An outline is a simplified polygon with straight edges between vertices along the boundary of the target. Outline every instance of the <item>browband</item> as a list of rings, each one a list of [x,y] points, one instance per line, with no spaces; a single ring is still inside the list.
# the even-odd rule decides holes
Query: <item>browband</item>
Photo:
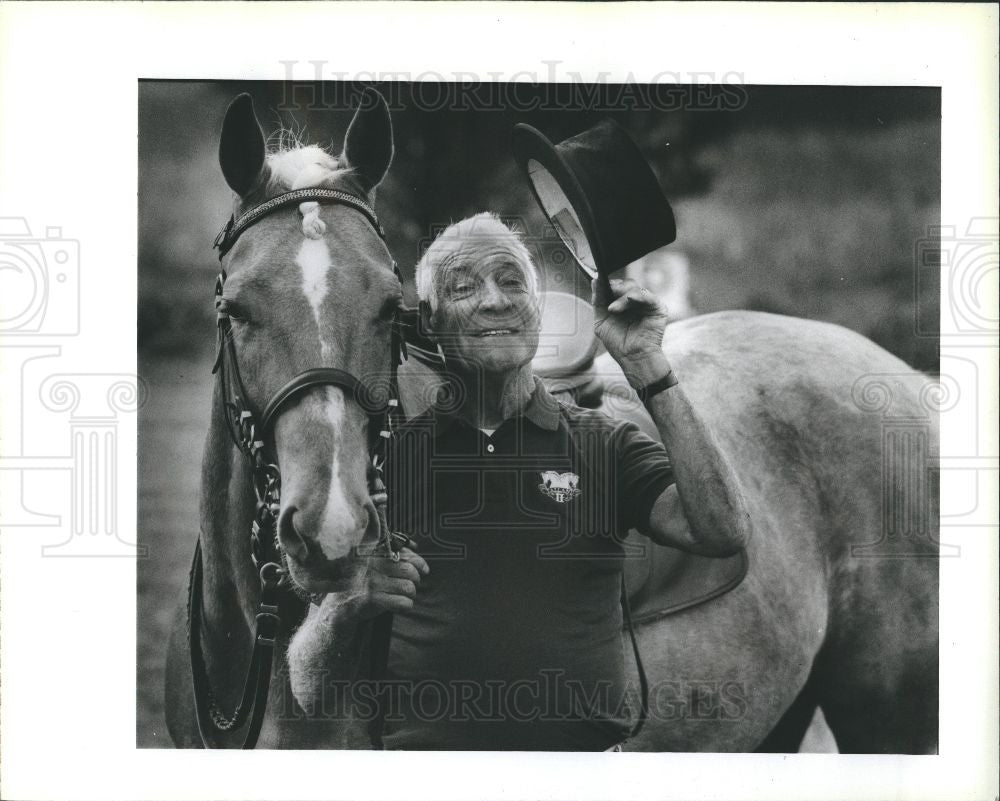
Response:
[[[310,201],[321,202],[333,202],[350,206],[360,212],[369,222],[381,238],[385,240],[385,234],[372,207],[358,196],[341,190],[313,188],[295,190],[276,196],[255,207],[238,218],[231,216],[229,221],[219,233],[214,242],[214,247],[218,248],[220,261],[233,246],[242,233],[265,216],[284,207]]]

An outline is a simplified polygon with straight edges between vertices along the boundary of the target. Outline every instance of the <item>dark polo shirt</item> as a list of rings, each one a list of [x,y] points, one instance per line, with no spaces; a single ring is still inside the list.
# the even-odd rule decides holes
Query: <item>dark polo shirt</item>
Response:
[[[647,522],[654,501],[674,479],[665,450],[631,424],[555,400],[537,379],[534,395],[521,416],[508,420],[490,436],[456,418],[441,404],[407,423],[396,436],[389,472],[391,526],[409,534],[432,569],[420,584],[414,609],[395,616],[388,667],[389,688],[383,740],[388,749],[490,750],[603,750],[627,737],[634,714],[627,701],[621,634],[620,581],[627,530]]]

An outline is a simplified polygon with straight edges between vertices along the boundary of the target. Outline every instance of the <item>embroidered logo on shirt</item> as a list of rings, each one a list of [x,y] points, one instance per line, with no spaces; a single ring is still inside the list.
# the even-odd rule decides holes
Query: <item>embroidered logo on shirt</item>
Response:
[[[572,472],[560,473],[553,471],[545,471],[541,473],[543,483],[538,485],[540,491],[548,497],[560,503],[565,503],[578,496],[582,492],[578,487],[579,477]]]

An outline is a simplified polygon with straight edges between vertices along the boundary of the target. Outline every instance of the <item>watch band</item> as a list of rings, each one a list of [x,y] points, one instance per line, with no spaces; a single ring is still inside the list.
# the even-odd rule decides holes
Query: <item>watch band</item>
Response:
[[[643,387],[634,389],[641,401],[645,404],[655,395],[679,383],[672,370],[670,370],[662,377]]]

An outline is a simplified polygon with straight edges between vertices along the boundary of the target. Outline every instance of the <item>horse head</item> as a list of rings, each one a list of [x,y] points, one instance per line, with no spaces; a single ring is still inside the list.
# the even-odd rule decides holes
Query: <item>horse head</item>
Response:
[[[385,388],[390,370],[392,322],[403,298],[391,255],[373,222],[351,204],[309,201],[279,209],[246,228],[222,259],[226,277],[219,307],[229,318],[238,366],[249,405],[259,412],[289,380],[312,368],[335,368],[355,377],[369,389]],[[357,393],[328,383],[309,387],[283,403],[264,434],[280,465],[281,496],[277,530],[293,581],[308,592],[320,592],[333,563],[378,530],[378,519],[369,491],[369,414]],[[236,97],[226,113],[220,144],[220,164],[227,183],[237,193],[235,218],[272,198],[300,188],[339,190],[370,205],[376,188],[389,167],[393,152],[391,123],[384,98],[369,89],[347,130],[342,154],[335,156],[320,147],[294,143],[269,153],[249,95]]]

